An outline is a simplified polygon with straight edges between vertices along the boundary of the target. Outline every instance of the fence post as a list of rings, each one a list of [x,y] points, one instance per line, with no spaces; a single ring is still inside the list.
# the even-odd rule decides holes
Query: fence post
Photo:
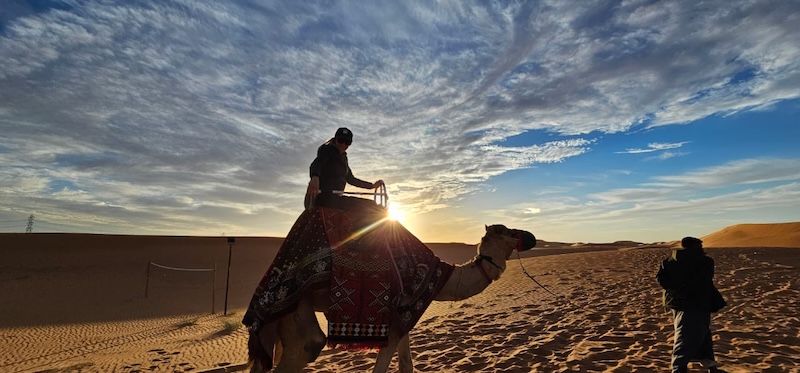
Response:
[[[217,265],[215,261],[214,266],[213,274],[212,287],[212,314],[215,314],[215,303],[216,281]]]
[[[232,247],[235,242],[235,237],[229,237],[227,241],[229,245],[229,252],[227,268],[225,296],[224,311],[224,315],[227,315],[228,297],[230,278],[231,261],[232,255]]]
[[[152,262],[148,262],[146,272],[146,284],[145,295],[146,299],[148,297],[149,285],[149,281],[150,267]]]

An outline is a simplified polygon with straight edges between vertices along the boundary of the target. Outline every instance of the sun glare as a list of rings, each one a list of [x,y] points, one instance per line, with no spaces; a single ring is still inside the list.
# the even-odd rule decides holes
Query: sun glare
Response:
[[[402,223],[405,215],[405,212],[393,205],[388,206],[389,219],[397,221]]]

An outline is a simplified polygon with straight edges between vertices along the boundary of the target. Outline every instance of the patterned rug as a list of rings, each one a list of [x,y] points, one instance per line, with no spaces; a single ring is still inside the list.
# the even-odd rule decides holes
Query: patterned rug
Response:
[[[329,287],[332,305],[325,314],[329,321],[328,342],[330,346],[347,349],[379,348],[385,345],[390,327],[406,334],[412,329],[452,273],[453,266],[442,262],[420,241],[398,222],[385,219],[385,211],[348,211],[318,206],[301,214],[284,241],[275,259],[257,287],[243,321],[249,328],[257,330],[265,323],[269,323],[294,310],[299,299],[309,290]]]

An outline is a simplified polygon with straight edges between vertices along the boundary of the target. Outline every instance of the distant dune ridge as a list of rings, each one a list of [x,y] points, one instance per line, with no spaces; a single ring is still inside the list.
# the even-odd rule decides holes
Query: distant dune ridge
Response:
[[[790,222],[788,223],[764,224],[740,224],[727,227],[721,230],[702,237],[704,247],[791,247],[796,248],[800,247],[800,222]]]
[[[247,331],[239,322],[255,288],[282,244],[283,238],[238,237],[232,247],[225,237],[181,237],[78,234],[0,234],[0,372],[141,372],[145,371],[202,372],[224,366],[238,372],[246,360]],[[458,302],[433,302],[411,334],[415,372],[450,372],[661,371],[668,369],[672,338],[671,319],[661,303],[661,290],[654,278],[659,263],[675,246],[675,242],[643,244],[631,241],[604,243],[569,243],[540,241],[536,248],[510,260],[502,277],[477,296]],[[716,263],[715,282],[730,305],[713,317],[717,359],[729,373],[771,371],[800,373],[800,320],[795,316],[800,295],[800,223],[735,225],[702,237]],[[376,352],[346,352],[326,349],[307,371],[318,373],[362,372],[371,370]],[[463,263],[476,255],[476,244],[428,243],[431,250],[445,262]],[[215,272],[174,271],[147,264],[190,269],[216,268]],[[527,272],[557,296],[550,295],[528,278]],[[226,269],[231,254],[230,278]],[[227,300],[228,315],[222,315]],[[396,361],[389,371],[397,371]]]

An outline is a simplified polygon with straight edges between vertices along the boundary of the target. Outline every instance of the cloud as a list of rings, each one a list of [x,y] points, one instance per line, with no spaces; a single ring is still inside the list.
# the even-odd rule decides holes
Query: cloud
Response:
[[[611,7],[601,3],[568,4],[561,2],[340,2],[333,4],[306,2],[109,2],[84,1],[49,8],[9,7],[0,20],[0,139],[4,145],[0,183],[17,186],[16,174],[27,174],[24,185],[4,190],[0,212],[45,211],[63,224],[74,220],[70,213],[79,210],[88,221],[126,221],[129,226],[216,232],[221,218],[243,230],[262,229],[271,214],[282,216],[274,231],[282,233],[300,202],[315,149],[340,126],[350,127],[356,135],[350,158],[355,174],[363,179],[387,179],[393,192],[419,211],[448,207],[495,176],[544,163],[563,162],[590,151],[599,133],[624,132],[636,127],[683,123],[714,115],[761,109],[798,96],[800,48],[797,43],[794,18],[799,6],[791,2],[629,2]],[[525,147],[502,146],[505,139],[534,129],[560,136],[562,140],[539,140]],[[75,187],[60,195],[45,187],[63,181]]]
[[[800,167],[797,159],[785,159],[765,158],[763,159],[748,159],[731,162],[720,166],[711,167],[682,175],[674,176],[664,176],[656,177],[655,181],[646,185],[671,187],[676,188],[712,188],[743,184],[755,184],[796,180],[800,179]]]
[[[636,188],[622,188],[593,194],[590,198],[605,203],[623,203],[630,204],[668,197],[690,199],[693,193],[723,188],[727,189],[754,184],[761,184],[777,182],[787,182],[800,180],[800,167],[797,159],[787,159],[765,158],[763,159],[747,159],[734,161],[718,166],[696,170],[678,175],[653,176],[650,181],[642,183]]]
[[[647,242],[647,237],[659,236],[668,241],[670,236],[680,237],[681,232],[709,233],[727,225],[745,222],[777,222],[790,220],[800,206],[800,159],[743,159],[718,166],[694,170],[683,174],[654,176],[652,180],[632,188],[618,188],[588,195],[584,198],[569,197],[567,193],[552,195],[541,194],[535,197],[536,203],[528,202],[490,211],[488,215],[522,226],[535,226],[539,232],[552,240],[557,237],[568,242],[587,241],[583,232],[591,232],[599,240],[636,239]]]
[[[634,154],[647,153],[671,149],[677,149],[690,142],[686,141],[687,142],[671,143],[652,143],[648,144],[648,148],[643,149],[641,148],[636,148],[626,149],[625,151],[615,152],[617,154]]]
[[[666,151],[661,153],[654,156],[648,157],[643,160],[648,161],[661,161],[677,157],[680,157],[689,155],[691,153],[685,152],[676,152]]]

